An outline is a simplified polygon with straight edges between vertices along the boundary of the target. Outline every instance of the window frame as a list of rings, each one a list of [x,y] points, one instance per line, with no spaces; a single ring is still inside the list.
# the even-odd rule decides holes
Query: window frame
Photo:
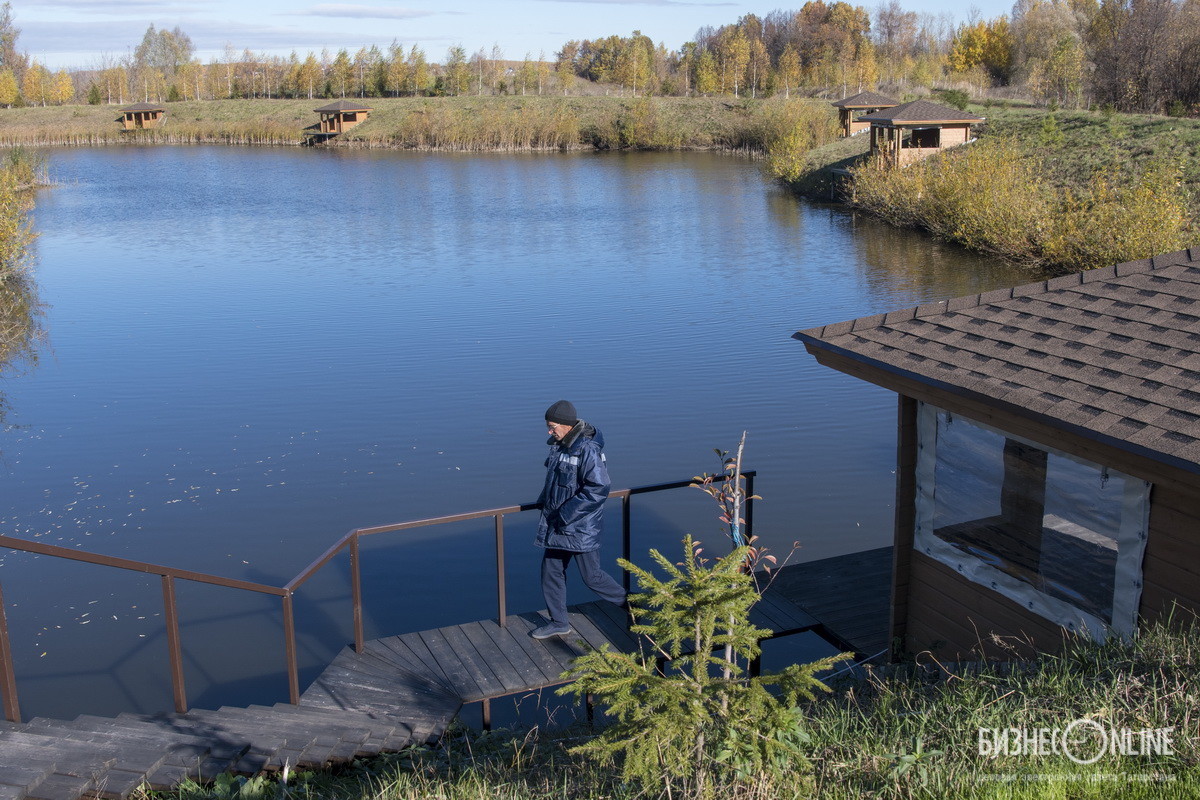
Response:
[[[922,401],[918,401],[917,420],[917,452],[913,548],[956,572],[972,582],[984,586],[1021,605],[1024,609],[1072,631],[1085,631],[1101,642],[1112,633],[1129,640],[1135,634],[1142,586],[1142,563],[1148,534],[1150,483],[1146,481],[1052,447],[1013,434]],[[951,420],[959,420],[980,429],[1097,470],[1110,478],[1119,477],[1125,482],[1117,535],[1117,556],[1114,570],[1111,622],[1105,621],[1061,598],[1050,596],[1026,581],[994,567],[935,535],[937,444],[937,434],[942,415]]]

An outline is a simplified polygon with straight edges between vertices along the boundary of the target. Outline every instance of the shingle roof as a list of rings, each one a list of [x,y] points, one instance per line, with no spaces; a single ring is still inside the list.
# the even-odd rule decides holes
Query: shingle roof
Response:
[[[866,91],[831,103],[833,106],[841,108],[884,108],[898,106],[899,101],[877,93]]]
[[[984,118],[926,100],[916,100],[900,105],[861,116],[859,121],[876,122],[886,122],[896,124],[903,124],[929,122],[982,122]]]
[[[813,353],[817,348],[841,354],[890,372],[1068,426],[1077,433],[1195,472],[1200,472],[1200,249],[1192,249],[1034,283],[813,328],[794,334]]]
[[[345,100],[339,100],[313,110],[316,112],[362,111],[370,111],[372,108],[361,103]]]

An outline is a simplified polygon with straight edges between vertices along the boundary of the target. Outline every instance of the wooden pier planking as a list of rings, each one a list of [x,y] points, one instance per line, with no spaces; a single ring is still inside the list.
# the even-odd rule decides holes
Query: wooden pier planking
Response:
[[[780,598],[800,608],[819,621],[823,634],[863,656],[872,656],[888,649],[890,641],[889,620],[892,568],[892,546],[786,566],[779,570],[767,593],[773,598]]]

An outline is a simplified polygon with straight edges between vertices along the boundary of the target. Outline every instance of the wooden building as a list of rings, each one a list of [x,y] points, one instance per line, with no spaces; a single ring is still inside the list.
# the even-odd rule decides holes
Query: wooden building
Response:
[[[940,657],[1005,656],[990,634],[1023,639],[1037,649],[1054,650],[1065,630],[1132,637],[1143,623],[1163,618],[1176,604],[1185,612],[1200,613],[1200,247],[1151,259],[806,330],[794,335],[823,364],[898,393],[898,453],[890,637],[912,652],[930,649]]]
[[[356,101],[340,100],[313,110],[320,114],[318,134],[335,135],[343,133],[360,124],[366,120],[372,108]]]
[[[983,118],[926,100],[917,100],[887,109],[864,115],[858,121],[870,125],[870,154],[881,156],[881,162],[889,166],[904,166],[946,149],[958,146],[971,140],[971,125],[983,122]]]
[[[855,116],[894,107],[900,105],[899,101],[874,92],[861,92],[855,95],[831,103],[839,112],[839,128],[843,137],[848,137],[867,130],[871,127],[870,122],[865,122]]]
[[[124,130],[150,129],[158,126],[167,111],[164,107],[148,103],[138,103],[119,110],[122,116],[118,121],[122,124]]]

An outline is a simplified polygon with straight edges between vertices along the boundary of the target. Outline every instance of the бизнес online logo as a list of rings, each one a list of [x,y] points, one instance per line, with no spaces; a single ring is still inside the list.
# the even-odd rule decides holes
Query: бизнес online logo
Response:
[[[980,728],[978,732],[978,755],[993,758],[1003,756],[1036,755],[1040,756],[1061,754],[1077,764],[1092,764],[1107,754],[1118,756],[1174,755],[1172,737],[1175,727],[1137,730],[1107,726],[1090,719],[1078,719],[1062,728]]]

